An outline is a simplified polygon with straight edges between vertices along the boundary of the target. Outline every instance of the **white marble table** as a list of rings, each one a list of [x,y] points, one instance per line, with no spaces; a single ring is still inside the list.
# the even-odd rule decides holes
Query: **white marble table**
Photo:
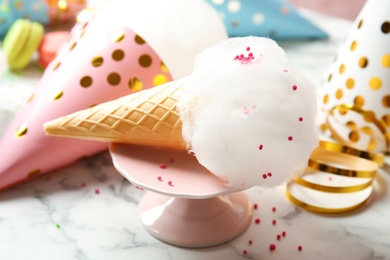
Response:
[[[298,208],[286,199],[283,187],[273,190],[254,188],[246,191],[252,202],[258,204],[258,209],[253,211],[253,221],[248,230],[236,239],[220,246],[201,249],[188,249],[171,246],[159,241],[148,234],[141,225],[137,210],[137,204],[144,191],[138,189],[126,181],[113,167],[110,156],[107,152],[77,162],[69,166],[7,191],[0,193],[0,259],[37,259],[41,260],[52,259],[229,259],[384,259],[390,259],[390,198],[388,186],[390,182],[390,158],[384,169],[380,169],[373,200],[369,205],[360,211],[339,216],[327,216],[314,214]],[[281,43],[292,63],[311,79],[317,85],[350,27],[351,22],[312,13],[306,14],[331,34],[330,40],[314,42],[306,41]],[[17,110],[29,96],[40,74],[35,65],[18,75],[10,75],[0,80],[0,135],[4,132]],[[275,236],[283,231],[287,234],[278,241]],[[276,250],[270,251],[268,246],[273,242],[276,246]],[[262,219],[260,224],[254,223],[256,218]],[[304,248],[300,251],[296,248],[300,245]],[[272,225],[273,220],[277,220],[276,225]]]

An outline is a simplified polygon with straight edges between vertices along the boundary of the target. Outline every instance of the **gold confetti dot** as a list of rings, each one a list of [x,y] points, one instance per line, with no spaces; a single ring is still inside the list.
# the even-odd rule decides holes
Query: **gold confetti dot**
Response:
[[[53,67],[52,69],[53,71],[57,69],[61,64],[60,62],[57,62]]]
[[[85,35],[87,31],[86,29],[85,32],[84,30],[80,36],[80,38],[83,38]]]
[[[165,75],[161,74],[158,74],[154,77],[153,82],[154,86],[156,86],[166,83],[168,81]]]
[[[384,107],[389,108],[390,108],[390,95],[387,95],[382,98],[382,103]]]
[[[343,95],[343,91],[341,89],[337,89],[335,96],[336,96],[336,99],[341,99]]]
[[[363,107],[363,106],[365,102],[364,98],[362,96],[359,96],[355,97],[354,101],[354,105],[360,108]]]
[[[355,51],[357,47],[357,42],[355,41],[353,41],[350,47],[351,49],[351,51]]]
[[[359,141],[360,137],[358,132],[356,131],[351,131],[349,135],[349,139],[351,142],[355,142]]]
[[[115,61],[119,61],[123,59],[124,57],[124,52],[122,50],[118,49],[116,50],[112,53],[112,57]]]
[[[387,54],[383,55],[383,56],[381,60],[382,65],[386,68],[389,68],[390,66],[390,54]]]
[[[364,126],[359,130],[364,133],[372,136],[373,134],[373,130],[368,126]]]
[[[92,78],[89,76],[84,76],[80,81],[80,85],[83,87],[88,87],[92,85]]]
[[[70,45],[69,50],[73,50],[77,44],[78,43],[74,42]]]
[[[129,87],[132,90],[130,91],[136,92],[142,90],[143,86],[143,84],[141,80],[139,78],[135,77],[133,78],[131,78],[128,83]]]
[[[140,66],[145,67],[145,68],[150,66],[152,62],[152,60],[150,56],[146,54],[144,54],[140,56],[138,61],[139,61]]]
[[[375,113],[371,111],[367,111],[364,115],[363,117],[364,121],[368,123],[372,123],[374,118],[375,118]]]
[[[352,89],[354,87],[355,83],[353,78],[348,78],[346,81],[346,86],[348,89]]]
[[[356,130],[357,128],[356,124],[354,123],[356,122],[351,121],[347,121],[346,124],[347,127],[353,130]]]
[[[135,40],[136,43],[140,45],[145,44],[145,40],[141,37],[142,36],[136,35],[134,40]]]
[[[53,100],[59,100],[63,95],[63,91],[62,90],[58,91],[53,97]]]
[[[17,130],[16,129],[15,136],[18,138],[24,137],[27,134],[28,128],[26,124],[22,124],[22,126],[21,124]]]
[[[41,172],[42,171],[38,169],[34,169],[30,171],[27,175],[28,178],[32,178],[38,176]]]
[[[329,95],[327,94],[325,94],[323,98],[323,103],[326,104],[328,103],[329,99]]]
[[[326,123],[322,123],[320,126],[320,130],[323,132],[327,132],[326,131],[328,128]]]
[[[374,150],[376,147],[376,141],[373,137],[370,141],[369,146],[368,144],[367,150],[370,151]]]
[[[123,30],[116,30],[112,32],[110,36],[110,40],[113,42],[119,42],[124,39],[125,34],[124,34]]]
[[[161,61],[160,67],[163,72],[168,73],[169,71],[165,64],[162,62]]]
[[[361,57],[359,60],[359,65],[362,69],[363,68],[367,67],[368,63],[368,61],[366,57]]]
[[[362,27],[363,23],[363,19],[359,21],[358,26],[357,28],[360,29]]]
[[[338,111],[338,113],[342,116],[346,115],[348,112],[349,111],[345,108],[340,108]]]
[[[339,73],[342,74],[345,70],[345,65],[343,64],[341,64],[339,68]]]
[[[119,74],[114,72],[115,73],[110,73],[107,78],[108,83],[113,86],[115,86],[119,84],[121,79]]]
[[[92,66],[97,67],[101,66],[103,63],[103,58],[101,56],[97,56],[93,58],[91,64],[92,62]]]
[[[382,82],[380,78],[378,77],[374,77],[370,79],[369,84],[370,88],[374,90],[379,90],[382,86]]]
[[[332,74],[331,73],[328,77],[328,82],[331,82],[332,78]]]
[[[86,27],[88,24],[88,22],[85,22],[81,25],[80,30],[83,30],[85,27],[86,29]]]
[[[388,115],[384,115],[382,118],[382,122],[384,122],[384,124],[388,127],[390,127],[390,114],[386,114]]]
[[[27,98],[26,104],[31,102],[35,97],[35,96],[34,92],[33,95],[32,93],[28,99]]]
[[[386,34],[390,32],[390,22],[388,21],[387,21],[383,23],[381,27],[382,32]]]

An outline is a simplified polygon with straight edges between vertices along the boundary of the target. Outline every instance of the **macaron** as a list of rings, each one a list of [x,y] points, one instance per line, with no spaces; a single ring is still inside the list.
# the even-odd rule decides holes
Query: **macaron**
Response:
[[[13,24],[7,33],[4,39],[2,47],[7,54],[7,59],[10,69],[17,70],[25,68],[29,63],[34,52],[36,51],[40,44],[44,34],[44,28],[40,23],[36,22],[32,22],[27,19],[17,19]]]
[[[44,70],[52,60],[56,57],[57,53],[57,52],[61,46],[66,40],[68,37],[70,33],[69,31],[54,31],[45,34],[40,45],[38,49],[38,63]]]

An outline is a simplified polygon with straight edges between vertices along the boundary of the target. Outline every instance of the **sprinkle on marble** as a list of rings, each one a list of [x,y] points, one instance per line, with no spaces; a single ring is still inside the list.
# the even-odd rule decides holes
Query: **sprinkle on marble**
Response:
[[[95,194],[100,194],[100,190],[99,189],[95,189]]]
[[[269,247],[270,251],[274,251],[276,249],[276,245],[274,244],[270,244]]]
[[[86,187],[86,183],[83,182],[81,185],[82,187]]]
[[[249,110],[247,107],[243,107],[242,110],[245,115],[248,115],[250,111]]]
[[[278,233],[276,237],[278,241],[279,240],[281,239],[281,235],[279,234]]]
[[[171,180],[169,180],[168,183],[169,186],[173,186],[173,184]]]
[[[260,219],[258,218],[256,218],[255,221],[256,224],[260,224]]]
[[[162,181],[162,178],[163,177],[159,176],[156,178],[160,181]]]
[[[57,222],[56,227],[56,228],[60,228],[60,226]]]
[[[244,256],[245,255],[247,254],[247,250],[244,249],[243,252]]]
[[[263,179],[267,179],[267,174],[264,174],[262,175]]]
[[[293,91],[296,91],[297,90],[297,86],[295,85],[293,85],[292,88]]]
[[[276,225],[277,222],[274,218],[272,221],[272,225]]]
[[[290,135],[288,138],[288,141],[292,141],[293,139],[292,135],[291,137]]]
[[[301,122],[303,121],[303,117],[299,117],[298,119],[300,123]]]
[[[267,175],[268,177],[272,177],[272,173],[270,172],[268,172]]]
[[[286,232],[284,230],[282,233],[283,238],[284,237],[286,237]]]
[[[302,251],[302,249],[303,249],[301,245],[299,245],[297,249],[299,250],[297,251]]]
[[[264,147],[263,144],[260,144],[258,149],[261,150],[263,150]]]
[[[286,69],[283,70],[284,72],[288,72],[288,70]]]
[[[276,207],[272,207],[272,211],[275,212],[276,212]]]
[[[256,203],[254,203],[253,207],[256,211],[258,208],[258,204]]]
[[[249,240],[248,243],[250,245],[252,245],[253,241],[251,240]]]
[[[159,166],[161,169],[166,169],[167,168],[167,164],[165,163],[160,163]]]

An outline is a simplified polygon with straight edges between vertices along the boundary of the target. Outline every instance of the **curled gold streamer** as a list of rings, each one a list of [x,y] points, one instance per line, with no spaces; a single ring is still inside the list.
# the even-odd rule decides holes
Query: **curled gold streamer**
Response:
[[[308,162],[308,167],[316,170],[349,178],[368,178],[368,181],[362,184],[347,186],[333,186],[325,185],[306,180],[303,177],[312,173],[306,173],[302,177],[296,176],[286,186],[286,197],[295,204],[309,211],[320,213],[331,214],[342,213],[358,209],[366,205],[371,201],[373,192],[366,198],[362,201],[352,206],[338,208],[324,207],[316,206],[299,199],[291,193],[291,185],[296,184],[300,186],[324,193],[337,193],[341,194],[358,192],[370,187],[373,188],[373,184],[378,168],[384,166],[384,154],[374,153],[367,151],[354,148],[344,144],[349,142],[345,138],[341,137],[332,126],[329,120],[330,116],[334,116],[335,111],[342,113],[348,111],[352,111],[360,115],[369,122],[375,125],[379,131],[383,134],[386,145],[387,152],[389,152],[390,144],[390,133],[386,131],[386,127],[382,121],[378,120],[373,112],[364,110],[351,104],[342,104],[333,107],[328,113],[326,122],[334,139],[340,142],[320,141],[318,148],[314,150]]]

